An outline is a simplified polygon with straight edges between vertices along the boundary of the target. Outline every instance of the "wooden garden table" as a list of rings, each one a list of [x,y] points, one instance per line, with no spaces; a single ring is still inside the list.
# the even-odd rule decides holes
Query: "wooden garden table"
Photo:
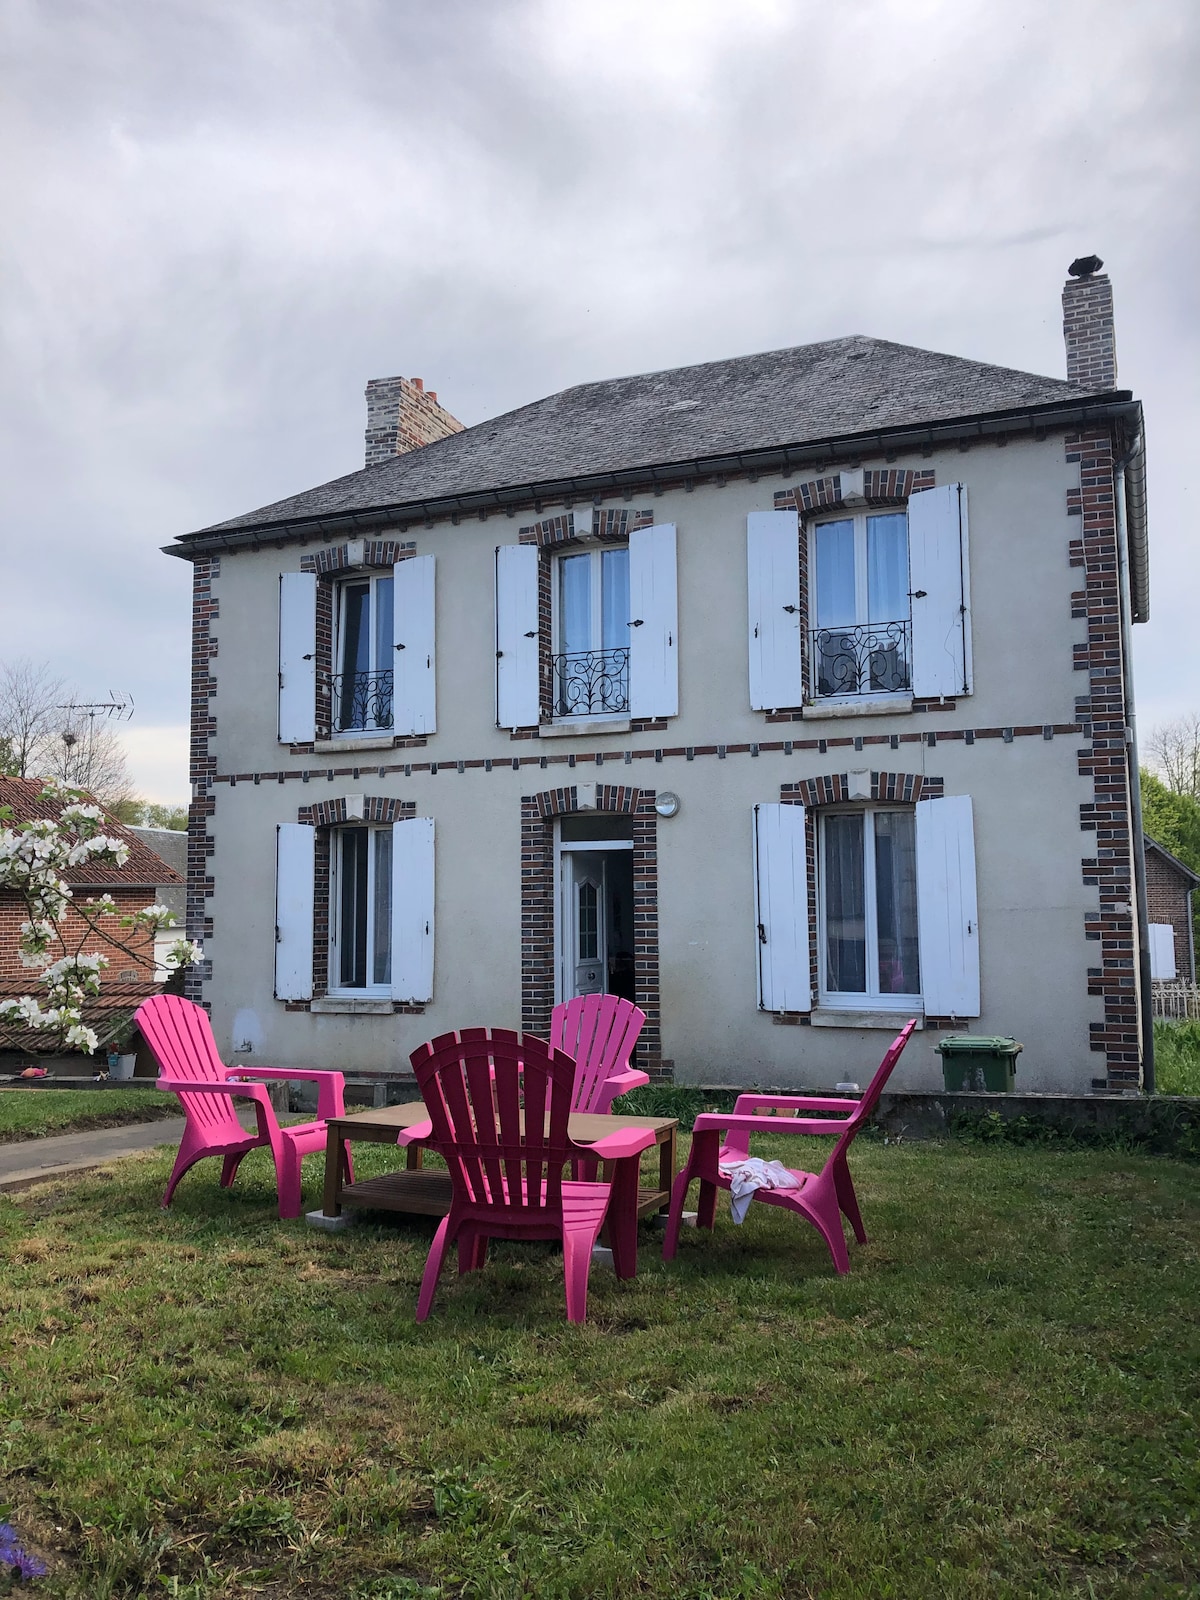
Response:
[[[346,1185],[343,1180],[343,1153],[348,1142],[395,1143],[400,1132],[427,1120],[428,1113],[422,1100],[400,1105],[328,1118],[323,1215],[332,1219],[341,1215],[343,1207],[392,1211],[439,1217],[447,1215],[453,1193],[448,1171],[423,1167],[421,1146],[408,1146],[406,1168]],[[625,1252],[631,1247],[636,1260],[636,1222],[641,1218],[668,1211],[676,1166],[677,1121],[673,1119],[572,1112],[568,1124],[568,1136],[581,1155],[606,1134],[625,1129],[653,1130],[659,1158],[657,1184],[642,1185],[639,1158],[605,1164],[605,1175],[614,1185],[614,1256],[629,1259]]]

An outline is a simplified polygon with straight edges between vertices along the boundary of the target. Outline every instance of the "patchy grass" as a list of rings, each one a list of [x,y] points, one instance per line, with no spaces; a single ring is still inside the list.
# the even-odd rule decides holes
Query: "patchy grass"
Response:
[[[0,1144],[65,1133],[140,1123],[181,1114],[176,1099],[155,1089],[101,1090],[13,1089],[0,1091]]]
[[[1200,1555],[1196,1523],[1200,1204],[1193,1169],[1167,1159],[956,1143],[940,1146],[858,1144],[853,1160],[872,1243],[852,1250],[852,1273],[838,1280],[816,1232],[765,1206],[735,1230],[723,1204],[714,1236],[685,1232],[676,1263],[660,1262],[657,1232],[644,1232],[638,1279],[625,1285],[597,1267],[585,1328],[565,1324],[561,1261],[551,1246],[498,1246],[482,1275],[445,1277],[429,1323],[412,1321],[431,1226],[415,1220],[328,1235],[276,1220],[269,1162],[256,1152],[226,1193],[212,1161],[186,1177],[169,1214],[157,1208],[170,1157],[152,1155],[0,1201],[0,1297],[7,1331],[0,1396],[0,1511],[52,1569],[37,1590],[60,1597],[269,1595],[275,1600],[399,1600],[412,1596],[675,1597],[684,1600],[1193,1596]],[[357,1145],[360,1175],[399,1163],[399,1151]],[[319,1162],[308,1162],[307,1203],[318,1204]],[[763,1138],[764,1154],[795,1153],[796,1142]]]
[[[1159,1093],[1170,1095],[1200,1095],[1200,1022],[1192,1021],[1173,1022],[1160,1020],[1154,1022],[1155,1066],[1156,1089]]]

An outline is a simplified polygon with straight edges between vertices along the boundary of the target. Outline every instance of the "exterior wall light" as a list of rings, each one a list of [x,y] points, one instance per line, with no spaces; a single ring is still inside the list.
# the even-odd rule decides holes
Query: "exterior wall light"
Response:
[[[680,802],[678,795],[671,791],[663,791],[657,794],[654,804],[657,814],[662,817],[667,818],[675,816],[679,810]]]

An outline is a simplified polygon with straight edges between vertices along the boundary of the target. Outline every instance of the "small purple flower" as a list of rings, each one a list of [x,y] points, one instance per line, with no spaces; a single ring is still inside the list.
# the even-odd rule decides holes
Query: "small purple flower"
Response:
[[[0,1565],[15,1570],[22,1580],[45,1575],[48,1569],[40,1559],[30,1554],[18,1543],[15,1529],[8,1523],[0,1523]]]

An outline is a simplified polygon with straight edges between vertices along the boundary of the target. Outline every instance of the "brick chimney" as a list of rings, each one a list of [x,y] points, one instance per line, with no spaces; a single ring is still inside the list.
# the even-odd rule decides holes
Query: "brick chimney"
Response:
[[[422,379],[397,377],[369,380],[366,390],[367,412],[365,465],[370,466],[416,449],[463,430],[463,425],[438,403],[436,391],[425,391]]]
[[[1087,390],[1111,390],[1117,387],[1117,375],[1112,290],[1109,277],[1101,272],[1103,262],[1095,255],[1076,259],[1068,269],[1070,275],[1063,291],[1064,334],[1068,382]]]

